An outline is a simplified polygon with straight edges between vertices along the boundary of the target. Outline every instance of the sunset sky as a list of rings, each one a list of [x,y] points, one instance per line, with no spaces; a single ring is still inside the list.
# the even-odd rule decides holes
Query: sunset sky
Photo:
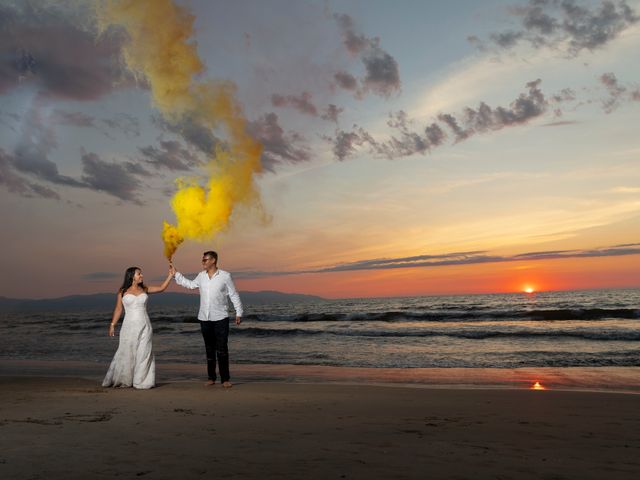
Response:
[[[505,0],[399,1],[191,1],[175,2],[193,17],[193,41],[206,70],[193,81],[232,81],[248,134],[262,145],[262,170],[253,177],[258,196],[234,208],[228,228],[207,242],[185,241],[174,256],[176,267],[185,274],[198,272],[202,251],[217,249],[221,267],[232,272],[240,290],[275,290],[333,297],[349,297],[522,291],[526,286],[539,290],[640,287],[640,1]],[[215,145],[225,145],[224,131],[208,130],[186,118],[170,120],[157,108],[148,79],[130,71],[122,57],[129,37],[115,26],[98,33],[94,2],[0,1],[0,198],[2,205],[0,296],[32,298],[115,291],[127,266],[138,264],[151,284],[167,272],[161,237],[162,221],[176,221],[171,205],[177,178],[194,178],[203,184]]]

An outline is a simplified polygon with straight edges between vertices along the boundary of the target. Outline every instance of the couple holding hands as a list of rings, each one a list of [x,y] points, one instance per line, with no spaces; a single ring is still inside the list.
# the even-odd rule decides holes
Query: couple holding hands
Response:
[[[137,389],[148,389],[155,386],[155,360],[152,349],[152,329],[146,307],[148,294],[164,292],[173,277],[179,286],[191,289],[200,289],[200,306],[198,316],[206,349],[208,380],[206,385],[214,385],[216,381],[216,359],[219,366],[220,379],[223,386],[229,389],[232,385],[230,381],[228,345],[229,323],[227,297],[231,299],[236,313],[235,325],[240,325],[243,310],[241,300],[229,273],[217,267],[218,254],[212,250],[203,253],[202,264],[203,270],[192,280],[187,279],[170,264],[167,279],[159,286],[148,286],[144,284],[142,270],[137,267],[131,267],[126,270],[123,283],[118,292],[115,308],[109,328],[109,336],[115,336],[115,329],[124,309],[125,315],[120,331],[118,348],[102,383],[104,387],[133,387]]]

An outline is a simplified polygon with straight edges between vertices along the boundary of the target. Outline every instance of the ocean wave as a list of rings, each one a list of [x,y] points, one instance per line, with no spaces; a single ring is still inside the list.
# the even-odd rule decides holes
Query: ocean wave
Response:
[[[340,367],[373,368],[401,368],[405,369],[420,368],[496,368],[501,369],[524,368],[556,368],[579,367],[640,367],[640,357],[637,353],[633,356],[611,357],[606,358],[587,354],[583,356],[579,354],[568,357],[547,358],[539,357],[523,359],[501,360],[489,360],[458,358],[426,358],[416,361],[416,359],[378,358],[374,361],[367,361],[362,359],[312,358],[303,357],[291,358],[263,358],[257,362],[253,359],[237,359],[235,363],[285,365],[314,365]]]
[[[636,319],[640,318],[640,309],[626,309],[622,308],[614,309],[592,308],[590,309],[574,309],[540,310],[534,310],[524,313],[523,316],[535,320],[586,320],[609,319],[619,318],[626,319]]]
[[[498,309],[494,307],[489,309],[470,306],[454,309],[446,308],[408,310],[398,309],[374,312],[370,311],[358,312],[305,312],[296,314],[284,315],[273,312],[247,314],[242,319],[247,323],[271,323],[275,322],[299,324],[321,323],[325,324],[374,323],[400,323],[404,322],[427,323],[468,323],[526,321],[552,322],[573,321],[635,320],[640,318],[640,309],[632,308],[558,308],[540,309],[510,308]],[[111,316],[93,315],[68,315],[31,315],[25,318],[11,319],[1,323],[2,328],[35,327],[42,325],[50,325],[63,326],[71,330],[90,330],[103,328],[110,320]],[[194,314],[181,312],[175,313],[150,312],[150,318],[153,325],[166,326],[178,324],[195,324],[199,322]]]
[[[640,319],[640,309],[620,308],[574,308],[576,309],[502,310],[488,310],[482,309],[434,310],[422,312],[414,311],[396,311],[349,313],[307,313],[294,315],[248,314],[244,319],[263,322],[288,322],[299,323],[322,322],[351,322],[355,321],[370,322],[399,322],[412,321],[439,322],[505,320],[546,320],[551,321],[574,320],[636,319]]]
[[[474,340],[480,340],[494,338],[559,338],[564,337],[603,341],[640,341],[640,331],[627,329],[595,330],[578,329],[574,330],[565,329],[543,330],[522,329],[516,330],[462,329],[457,330],[453,329],[396,331],[328,330],[306,329],[275,329],[252,327],[247,327],[231,330],[232,335],[263,337],[313,336],[322,335],[371,338],[390,337],[410,338],[433,337],[450,337]]]

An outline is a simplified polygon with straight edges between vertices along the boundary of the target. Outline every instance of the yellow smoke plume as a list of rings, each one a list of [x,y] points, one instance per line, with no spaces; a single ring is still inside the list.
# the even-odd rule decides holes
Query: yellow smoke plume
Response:
[[[170,260],[178,247],[185,239],[208,240],[228,226],[230,217],[236,205],[259,200],[254,183],[254,175],[261,171],[260,157],[263,147],[245,132],[246,120],[235,98],[235,87],[229,82],[199,81],[194,77],[204,71],[204,66],[198,55],[196,44],[192,41],[194,16],[170,0],[105,0],[97,4],[98,22],[102,31],[114,24],[125,29],[129,38],[124,48],[124,60],[131,71],[145,78],[150,87],[154,104],[168,120],[177,121],[186,117],[212,130],[221,128],[226,135],[224,148],[217,146],[208,163],[208,180],[203,188],[195,179],[178,179],[178,189],[170,202],[177,219],[176,226],[164,221],[162,234],[165,256]]]

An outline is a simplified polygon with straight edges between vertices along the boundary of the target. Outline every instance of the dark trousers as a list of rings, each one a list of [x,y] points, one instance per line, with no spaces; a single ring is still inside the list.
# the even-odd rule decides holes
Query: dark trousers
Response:
[[[205,344],[207,361],[208,378],[214,382],[216,379],[216,357],[219,364],[220,377],[222,382],[230,381],[228,345],[229,325],[229,318],[217,321],[200,321],[201,330]]]

